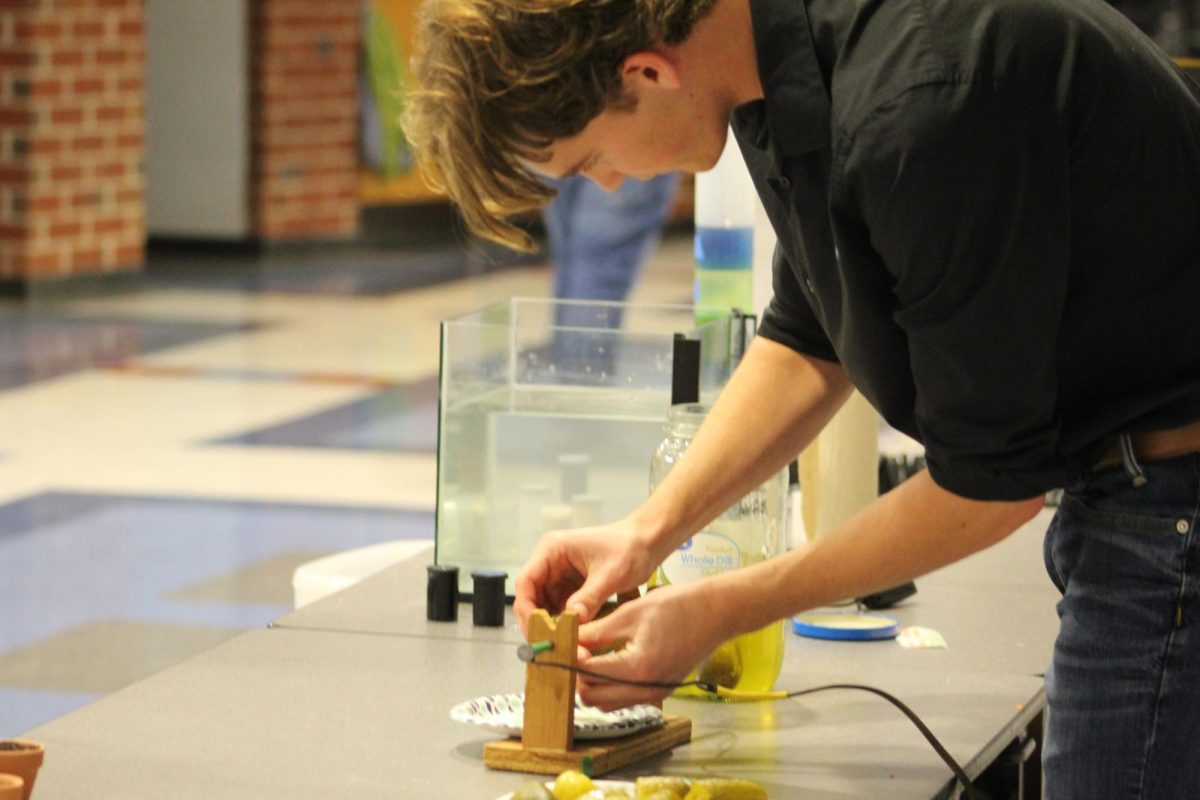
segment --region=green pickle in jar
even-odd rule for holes
[[[783,469],[728,509],[704,529],[687,540],[660,565],[648,583],[650,589],[666,585],[687,583],[760,562],[779,554],[784,531],[787,493],[787,472]],[[764,692],[772,689],[782,667],[785,623],[781,620],[757,630],[740,635],[720,645],[686,680],[699,680],[737,691]],[[650,482],[652,491],[685,453],[707,412],[707,406],[696,404],[679,404],[671,407],[665,429],[666,436],[655,452],[651,465]],[[710,693],[691,687],[677,690],[676,695],[712,698]]]

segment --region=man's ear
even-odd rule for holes
[[[681,84],[680,76],[677,68],[671,60],[659,53],[647,50],[629,55],[622,63],[621,70],[622,78],[627,87],[633,86],[632,82],[644,82],[661,89],[678,89]]]

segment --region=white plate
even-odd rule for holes
[[[594,789],[623,789],[629,792],[631,797],[635,797],[636,785],[634,782],[624,781],[600,780],[593,780]],[[510,800],[515,790],[495,799],[498,800]],[[544,784],[548,790],[553,787],[553,780]],[[587,798],[587,794],[582,797]]]
[[[584,705],[577,696],[574,717],[574,736],[579,740],[616,738],[642,730],[661,726],[664,720],[661,709],[650,705],[638,705],[612,712],[606,712]],[[520,736],[523,724],[523,692],[479,697],[459,704],[450,710],[450,719],[511,736]]]

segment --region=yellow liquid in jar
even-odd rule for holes
[[[750,692],[764,692],[772,690],[782,667],[784,647],[784,620],[779,620],[764,627],[735,637],[725,642],[710,654],[700,666],[686,677],[685,681],[701,680],[739,691]],[[684,687],[673,692],[673,696],[720,700],[727,700],[695,687]],[[651,577],[647,585],[650,589],[669,584],[660,567]]]
[[[752,692],[763,692],[772,690],[782,666],[784,641],[784,621],[780,620],[765,627],[736,637],[722,644],[698,669],[687,676],[688,681],[700,679],[739,691]],[[676,697],[701,697],[707,699],[725,699],[693,687],[686,687],[673,692]]]

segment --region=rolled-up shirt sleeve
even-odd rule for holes
[[[1054,101],[940,83],[919,87],[872,113],[845,151],[832,212],[869,232],[870,243],[884,264],[896,298],[894,319],[906,338],[915,391],[915,416],[933,479],[944,488],[962,496],[988,500],[1021,500],[1065,484],[1078,475],[1078,466],[1062,459],[1057,404],[1056,338],[1062,321],[1070,258],[1070,184],[1067,136],[1043,105]]]

